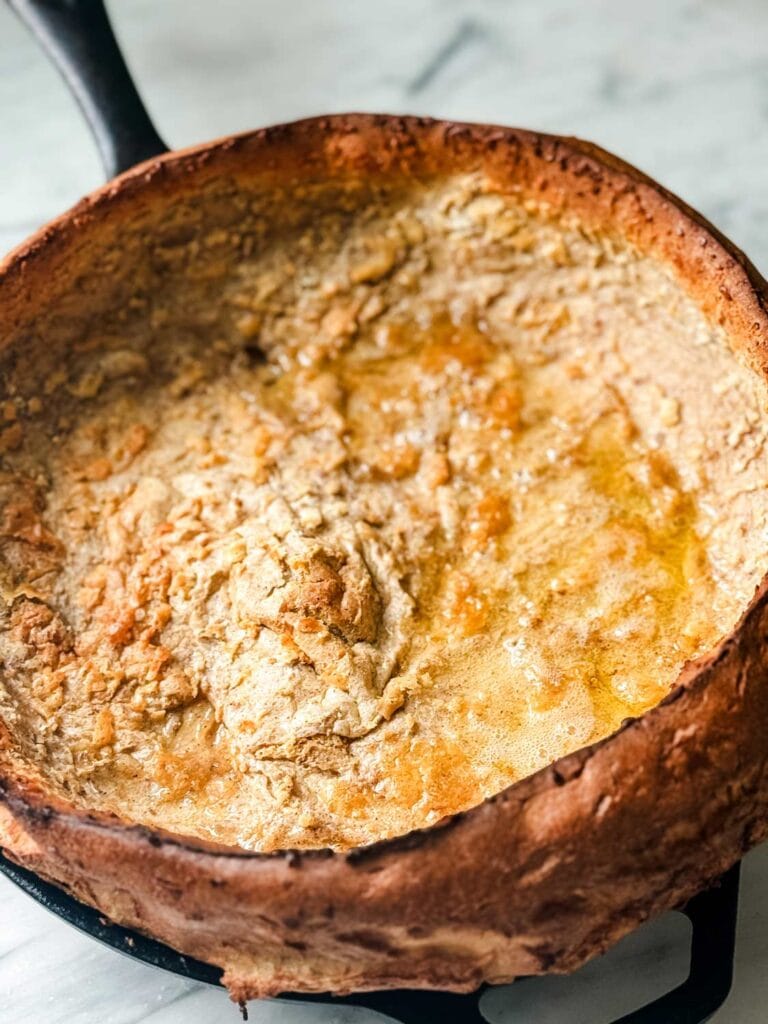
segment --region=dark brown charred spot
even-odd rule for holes
[[[336,939],[340,942],[351,945],[356,945],[371,952],[382,954],[388,956],[394,956],[398,954],[399,950],[391,944],[385,936],[375,931],[364,929],[360,929],[336,934]]]
[[[243,347],[243,351],[249,364],[254,367],[264,365],[267,361],[267,356],[264,350],[257,344],[253,342],[249,342]]]

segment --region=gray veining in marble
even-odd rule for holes
[[[640,166],[699,209],[745,250],[763,272],[768,270],[768,8],[764,0],[581,0],[186,0],[111,0],[113,21],[160,130],[173,146],[315,113],[346,110],[406,112],[519,125],[590,138]],[[0,878],[0,1024],[236,1024],[237,1012],[222,992],[184,982],[105,950],[49,915],[5,880]],[[0,250],[7,249],[101,182],[100,167],[82,120],[56,74],[4,6],[0,6]],[[570,979],[544,979],[489,996],[484,1005],[492,1024],[600,1024],[680,978],[685,969],[686,925],[674,914],[629,938],[616,952]],[[764,1024],[768,1002],[768,849],[751,854],[745,864],[735,988],[715,1024]],[[256,1024],[362,1024],[378,1018],[361,1012],[272,1004],[250,1006]]]

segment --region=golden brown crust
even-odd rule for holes
[[[732,636],[712,655],[689,668],[670,699],[607,740],[570,756],[441,827],[344,855],[323,853],[263,855],[218,851],[90,817],[53,801],[30,780],[5,774],[1,783],[0,840],[11,856],[100,908],[116,921],[143,929],[193,955],[226,966],[226,981],[236,999],[293,989],[347,991],[396,985],[463,989],[524,974],[573,969],[644,919],[684,899],[726,868],[767,833],[768,803],[763,736],[768,722],[768,682],[762,662],[768,592],[763,586]],[[113,182],[10,256],[0,278],[5,337],[33,318],[39,291],[52,300],[87,264],[88,248],[148,207],[194,191],[223,176],[260,175],[279,183],[289,177],[404,174],[417,177],[481,169],[502,188],[514,188],[576,215],[599,230],[617,234],[670,265],[693,298],[758,372],[766,377],[765,285],[743,257],[701,219],[630,167],[584,143],[503,129],[356,115],[282,126],[152,161]]]

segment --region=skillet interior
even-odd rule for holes
[[[706,651],[731,630],[767,566],[753,527],[765,518],[763,383],[735,358],[723,328],[712,325],[669,266],[613,234],[477,171],[435,176],[295,175],[290,183],[266,180],[257,167],[236,180],[225,176],[122,220],[86,249],[77,272],[7,336],[4,358],[2,715],[14,738],[15,757],[53,793],[82,807],[244,848],[352,847],[429,824],[614,731],[624,718],[646,712],[669,691],[685,661]]]

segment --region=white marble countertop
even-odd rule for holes
[[[131,65],[162,134],[174,146],[314,113],[355,109],[414,113],[519,125],[586,137],[631,160],[700,210],[747,252],[763,273],[768,269],[768,6],[761,0],[650,0],[630,5],[610,0],[406,0],[162,0],[111,0],[112,16]],[[15,1024],[215,1024],[239,1019],[223,992],[185,982],[126,959],[69,929],[0,877],[0,1021]],[[0,250],[5,250],[101,182],[100,166],[80,115],[54,71],[5,7],[0,7]],[[604,1024],[684,974],[686,928],[675,914],[627,939],[617,951],[573,978],[528,982],[488,998],[487,1017],[498,1024]],[[764,1024],[768,999],[768,849],[745,860],[734,993],[715,1018],[716,1024]],[[341,1024],[381,1019],[362,1011],[271,1004],[251,1005],[251,1019],[263,1024]]]

